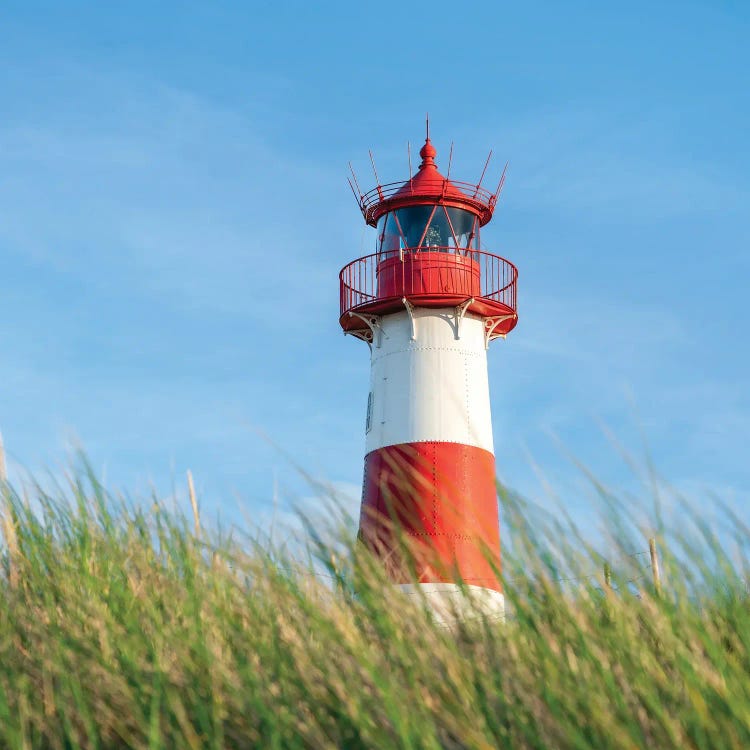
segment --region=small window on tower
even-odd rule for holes
[[[448,217],[451,230],[451,235],[457,244],[457,247],[464,249],[474,249],[479,247],[479,222],[478,217],[467,211],[453,207],[447,207],[446,210]]]
[[[377,239],[378,262],[387,258],[397,256],[400,249],[403,245],[397,222],[393,213],[388,213],[380,218],[378,222],[377,229],[378,234]]]
[[[367,409],[366,418],[366,434],[371,430],[372,420],[373,393],[371,391],[368,395]]]

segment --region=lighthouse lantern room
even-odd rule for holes
[[[382,559],[396,585],[410,594],[419,586],[440,618],[462,605],[461,583],[478,596],[488,610],[502,615],[504,607],[500,578],[500,543],[486,350],[493,339],[505,336],[516,324],[516,267],[506,259],[481,249],[480,230],[491,220],[505,176],[493,194],[478,184],[456,182],[439,173],[428,131],[418,171],[405,182],[381,184],[362,194],[355,177],[352,187],[366,223],[377,230],[375,252],[346,264],[340,273],[340,323],[344,331],[369,343],[371,372],[366,418],[366,447],[359,538]],[[403,549],[410,549],[409,561],[404,560]]]

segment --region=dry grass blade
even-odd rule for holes
[[[189,495],[194,521],[194,528],[196,536],[200,538],[201,528],[199,511],[192,473],[189,469],[187,472],[187,479]]]

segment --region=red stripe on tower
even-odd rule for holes
[[[398,533],[413,541],[412,550],[416,557],[416,579],[423,583],[452,583],[459,579],[467,584],[502,591],[498,575],[500,546],[497,503],[494,481],[495,456],[483,449],[456,443],[420,442],[384,447],[366,455],[360,529],[363,540],[384,557],[392,556],[390,569],[397,583],[410,583],[409,569],[398,558],[399,544]]]

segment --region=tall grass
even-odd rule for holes
[[[647,549],[645,539],[613,498],[608,499],[610,587],[603,581],[603,556],[585,545],[573,527],[555,522],[502,490],[502,517],[513,543],[505,556],[508,621],[487,620],[478,611],[450,628],[438,627],[421,603],[393,592],[378,565],[342,526],[335,545],[316,542],[317,573],[266,544],[218,532],[156,504],[147,508],[110,497],[91,473],[83,469],[67,491],[51,496],[38,486],[23,496],[4,486],[2,565],[0,573],[0,746],[10,748],[597,748],[750,748],[750,616],[746,588],[748,530],[735,521],[733,534],[741,552],[731,560],[717,539],[696,517],[700,546],[686,536],[660,542],[666,575],[661,596],[654,591],[638,550]]]

